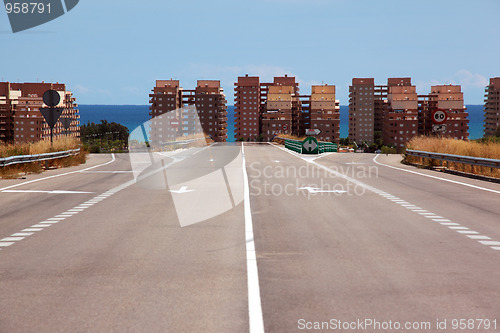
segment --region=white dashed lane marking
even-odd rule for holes
[[[395,203],[400,204],[411,205],[411,203],[391,194],[343,174],[329,168],[321,164],[314,162],[314,160],[310,161],[299,155],[291,151],[273,144],[270,145],[297,157],[309,163],[312,163],[318,167],[327,171],[354,184],[361,186],[367,190],[372,192]],[[404,207],[420,215],[428,218],[443,225],[441,222],[452,222],[452,221],[443,217],[416,206],[412,205],[413,206]],[[408,170],[398,168],[379,163],[375,160],[378,155],[372,160],[377,164],[400,170],[407,172],[419,174],[420,175],[460,184],[479,189],[496,193],[500,193],[500,191],[496,191],[468,184],[423,174]],[[479,235],[479,232],[471,230],[470,229],[457,223],[452,225],[444,225],[460,234],[469,235]],[[489,247],[494,250],[500,250],[500,242],[494,241],[483,241],[476,239],[480,243]]]
[[[397,203],[406,208],[424,217],[431,219],[436,222],[448,228],[466,236],[470,239],[477,240],[480,244],[488,246],[494,250],[500,250],[500,242],[491,240],[491,238],[487,236],[478,234],[479,232],[471,230],[467,227],[461,225],[443,217],[416,206],[397,197],[375,188],[366,186],[370,190],[383,197],[393,202]],[[383,164],[377,162],[375,157],[374,162],[383,165]],[[400,169],[406,171],[408,170]],[[470,185],[464,184],[468,186]],[[493,191],[497,193],[499,192]]]
[[[115,194],[136,182],[132,180],[125,183],[103,193],[89,200],[51,218],[47,219],[21,231],[13,234],[10,236],[0,240],[0,249],[13,245],[17,242],[24,240],[27,237],[31,236],[56,224],[64,221],[92,206]]]

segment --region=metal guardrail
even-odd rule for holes
[[[50,160],[67,157],[78,154],[80,152],[80,148],[76,149],[58,152],[30,155],[21,155],[8,157],[4,158],[0,158],[0,167],[3,167],[16,164],[28,163],[40,161],[45,161]]]
[[[496,159],[481,158],[468,156],[457,155],[436,153],[414,150],[406,150],[406,154],[410,156],[420,157],[451,162],[454,162],[486,167],[495,168],[500,168],[500,160]]]

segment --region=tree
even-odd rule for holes
[[[376,149],[374,150],[380,149],[383,145],[383,141],[382,132],[380,131],[375,131],[374,134],[374,143],[376,147]]]
[[[340,138],[340,142],[339,140],[340,145],[344,146],[348,146],[350,145],[350,141],[349,138]]]
[[[81,141],[93,152],[98,152],[102,149],[111,150],[120,150],[127,146],[129,134],[128,128],[120,124],[113,122],[110,123],[105,120],[101,120],[100,124],[90,123],[81,126]]]

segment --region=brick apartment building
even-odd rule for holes
[[[419,95],[419,134],[430,135],[438,135],[463,140],[467,140],[469,136],[469,126],[468,113],[464,104],[464,99],[460,85],[437,85],[431,87],[431,93],[427,95]],[[433,132],[432,112],[437,109],[441,109],[445,111],[447,115],[447,120],[445,123],[446,129],[437,133]]]
[[[383,142],[386,144],[392,144],[399,148],[404,147],[409,140],[418,134],[418,98],[415,86],[409,85],[408,82],[401,82],[400,85],[392,85],[388,84],[388,88],[387,101],[384,108],[382,122],[383,123],[382,132]]]
[[[286,75],[283,77],[275,77],[273,83],[263,83],[261,91],[263,92],[261,114],[261,133],[265,141],[270,141],[276,135],[281,133],[299,135],[299,120],[302,112],[301,103],[299,97],[299,85],[296,81],[295,77],[290,77]]]
[[[413,137],[420,134],[439,135],[461,139],[468,139],[468,115],[464,106],[463,96],[460,86],[433,86],[429,95],[417,95],[416,87],[411,84],[411,78],[389,78],[386,85],[374,85],[374,78],[353,78],[349,91],[349,138],[357,143],[366,142],[370,143],[374,142],[376,130],[381,132],[384,144],[391,145],[401,148]],[[433,132],[433,124],[431,118],[432,112],[437,108],[444,109],[448,116],[446,124],[446,131],[437,133]]]
[[[315,137],[321,141],[336,142],[338,143],[340,139],[340,109],[339,102],[336,98],[336,88],[332,85],[313,85],[312,87],[310,99],[309,103],[310,111],[309,128],[313,129],[317,129],[321,131],[319,135]]]
[[[42,100],[44,92],[51,89],[58,91],[61,98],[60,103],[56,106],[64,109],[61,118],[71,118],[70,127],[66,130],[59,120],[54,128],[54,138],[64,136],[79,137],[80,133],[79,126],[80,122],[80,118],[75,99],[70,91],[67,91],[65,84],[55,83],[20,83],[0,82],[0,141],[12,143],[13,142],[34,142],[47,139],[50,139],[50,129],[45,120],[40,112],[40,107],[47,107]]]
[[[227,102],[219,81],[213,80],[198,80],[197,87],[193,90],[186,90],[181,87],[178,80],[158,80],[150,95],[150,114],[151,118],[150,127],[150,135],[149,140],[154,144],[172,141],[180,137],[196,134],[203,130],[204,133],[211,136],[215,141],[222,142],[227,140]]]
[[[490,78],[490,83],[485,89],[484,119],[484,136],[494,136],[500,128],[500,77],[496,77],[494,78]]]
[[[352,78],[352,84],[349,88],[349,138],[353,141],[360,143],[365,141],[370,142],[374,142],[375,120],[375,86],[373,78]],[[381,125],[381,117],[382,108],[379,106],[377,113],[379,117],[378,121]]]
[[[295,87],[291,85],[277,85],[269,87],[265,109],[262,113],[262,132],[265,141],[269,141],[276,135],[280,133],[287,134],[297,134],[299,117],[301,111],[299,98],[295,91]]]
[[[235,83],[234,94],[235,118],[235,138],[249,138],[256,139],[260,133],[260,117],[262,101],[260,78],[255,76],[250,76],[246,75],[245,77],[238,77],[238,81]]]
[[[201,125],[205,133],[211,136],[216,142],[225,142],[227,138],[227,102],[219,81],[211,80],[199,80],[195,91],[194,100],[199,117],[200,117]]]
[[[261,83],[259,77],[245,75],[239,78],[235,84],[235,139],[256,140],[260,136],[266,141],[271,140],[275,135],[282,134],[304,135],[306,128],[318,129],[322,132],[316,137],[320,140],[329,141],[339,141],[339,101],[335,99],[335,86],[329,85],[313,86],[311,95],[299,95],[299,85],[295,78],[286,75],[282,77],[275,77],[272,83]]]
[[[153,93],[149,95],[151,104],[149,113],[151,117],[149,139],[151,143],[156,144],[163,142],[174,141],[179,136],[177,132],[178,127],[174,127],[170,126],[170,122],[174,120],[180,121],[181,116],[179,114],[182,103],[182,89],[179,84],[179,80],[157,80],[156,85],[152,91]]]

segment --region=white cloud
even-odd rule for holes
[[[137,87],[132,87],[128,86],[130,87],[123,87],[122,90],[129,94],[136,96],[143,96],[145,95],[145,91],[144,90]],[[147,90],[146,93],[148,93]]]
[[[74,90],[74,92],[80,94],[85,95],[89,93],[90,92],[90,88],[87,87],[80,84],[76,84]]]
[[[470,71],[463,69],[455,73],[451,81],[456,83],[454,84],[459,84],[463,86],[464,87],[479,87],[483,88],[488,85],[488,79],[485,77],[479,74],[470,72]]]
[[[106,89],[95,88],[82,85],[77,83],[72,91],[76,97],[78,102],[82,104],[81,100],[86,101],[90,99],[92,101],[106,101],[107,104],[111,104],[115,102],[114,100],[110,100],[115,96],[110,90]],[[83,97],[85,99],[79,99]]]
[[[477,73],[473,73],[470,71],[462,69],[452,75],[440,80],[434,79],[423,81],[416,80],[415,84],[417,87],[417,91],[421,94],[426,94],[430,92],[430,87],[434,85],[453,84],[462,86],[462,91],[466,91],[470,89],[479,88],[483,89],[484,87],[488,85],[488,79],[482,75]]]

